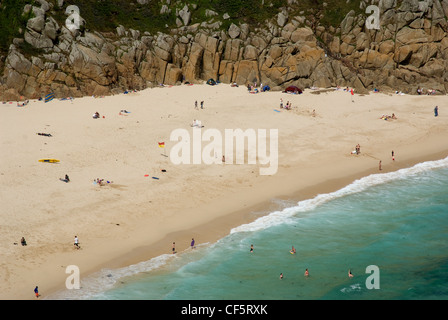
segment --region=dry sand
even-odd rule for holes
[[[0,299],[34,299],[33,289],[38,284],[42,298],[66,286],[66,265],[78,265],[83,277],[104,267],[117,268],[171,252],[171,245],[174,240],[179,251],[187,249],[193,236],[199,244],[214,241],[228,234],[230,229],[277,208],[274,199],[302,200],[320,193],[334,191],[365,175],[378,172],[378,162],[382,161],[382,172],[396,170],[423,161],[448,157],[448,96],[415,96],[375,93],[353,96],[342,90],[317,94],[309,89],[302,96],[275,92],[249,94],[244,87],[234,88],[224,83],[216,86],[200,85],[155,88],[133,93],[100,98],[88,97],[65,101],[31,101],[26,107],[17,107],[15,103],[1,104],[0,211]],[[174,165],[170,160],[170,134],[175,129],[184,128],[190,131],[193,119],[201,119],[204,129],[215,128],[224,133],[224,129],[279,129],[279,165],[276,175],[264,176],[259,174],[259,165],[242,164]],[[293,110],[277,112],[281,98],[292,103]],[[92,183],[97,177],[114,182],[101,187]],[[82,250],[75,250],[72,245],[75,234],[79,237]],[[61,161],[54,164],[37,162],[43,158],[55,158]],[[396,120],[380,120],[382,114],[398,116]],[[204,109],[195,110],[194,101],[204,101]],[[350,154],[358,143],[362,146],[360,155]],[[68,184],[60,181],[66,173],[72,179]],[[19,244],[22,236],[26,238],[28,245],[24,247]],[[434,105],[439,105],[439,116],[434,118]],[[101,114],[100,120],[91,118],[95,110]],[[158,148],[158,141],[167,144],[165,149]],[[121,109],[132,111],[126,115],[119,115]],[[39,133],[50,133],[52,137],[40,136]],[[393,149],[395,153],[395,160],[390,156]]]

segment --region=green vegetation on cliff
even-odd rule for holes
[[[123,25],[126,29],[130,28],[151,33],[166,32],[177,27],[176,19],[179,19],[178,13],[187,3],[191,16],[190,24],[206,22],[222,22],[221,28],[226,29],[233,23],[237,24],[246,23],[250,26],[262,26],[267,20],[275,18],[282,8],[286,8],[290,17],[300,15],[320,25],[337,27],[350,10],[360,13],[359,0],[300,0],[296,1],[278,0],[201,0],[181,1],[171,0],[169,6],[166,0],[160,1],[151,0],[144,4],[140,4],[135,0],[64,0],[62,9],[58,5],[58,0],[46,0],[52,8],[49,13],[63,26],[67,17],[65,10],[70,5],[75,5],[79,8],[81,17],[86,21],[85,28],[91,31],[107,32],[114,31],[119,25]],[[22,37],[26,27],[26,23],[33,13],[23,14],[24,5],[31,4],[39,8],[40,2],[31,0],[0,0],[0,52],[6,52],[14,37]],[[211,16],[205,14],[211,10],[217,15]],[[227,19],[222,18],[224,14],[229,15]]]
[[[80,11],[80,15],[86,22],[86,28],[95,31],[103,32],[112,31],[120,25],[137,30],[153,32],[166,30],[166,25],[171,26],[175,23],[174,15],[168,14],[160,14],[161,6],[160,1],[150,1],[146,4],[139,4],[135,1],[123,0],[65,0],[63,9],[56,13],[57,20],[63,23],[67,17],[65,14],[65,8],[70,5],[76,5]]]
[[[0,52],[6,52],[15,37],[21,37],[19,29],[25,30],[26,24],[32,13],[25,15],[22,14],[25,5],[35,1],[23,0],[0,0]]]
[[[213,21],[222,21],[224,26],[233,22],[238,23],[261,24],[266,20],[278,13],[278,9],[283,6],[287,6],[287,0],[196,0],[184,2],[178,1],[171,1],[171,5],[165,5],[167,1],[149,1],[145,4],[140,4],[136,1],[122,0],[66,0],[63,6],[76,5],[80,10],[80,15],[87,22],[86,27],[91,30],[102,31],[111,31],[120,25],[125,27],[143,31],[155,32],[160,31],[164,32],[171,28],[176,28],[176,12],[180,11],[187,2],[191,14],[191,23],[200,23],[211,19],[205,15],[206,10],[212,10],[218,14]],[[57,14],[59,22],[63,22],[66,17],[61,9]],[[164,4],[170,11],[161,13]],[[225,21],[222,17],[226,13],[231,17]]]

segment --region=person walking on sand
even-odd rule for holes
[[[198,109],[198,103],[196,99],[195,104],[195,109]]]
[[[172,245],[172,253],[175,254],[176,253],[175,246],[175,242],[173,242]]]
[[[438,115],[438,107],[437,105],[434,109],[434,116],[437,117]]]
[[[37,285],[34,289],[34,291],[36,298],[39,298],[38,286]]]
[[[195,247],[194,248],[195,242],[194,238],[192,238],[191,245],[191,249],[194,249]]]
[[[201,101],[200,105],[201,103],[201,109],[205,109],[203,108],[204,104],[204,101]]]
[[[392,157],[393,162],[395,160],[394,156],[394,152],[393,149],[391,153]]]
[[[382,168],[382,162],[380,159],[379,164],[379,169],[381,172]]]
[[[79,244],[79,240],[77,236],[75,236],[74,241],[74,248],[76,249],[80,249]]]

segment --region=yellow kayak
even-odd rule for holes
[[[41,159],[37,161],[42,162],[55,163],[60,162],[60,160],[54,159]]]

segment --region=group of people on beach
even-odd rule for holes
[[[391,116],[387,115],[385,115],[383,114],[380,118],[380,119],[385,120],[389,120],[391,119],[396,120],[397,118],[395,114],[393,112]]]
[[[436,90],[434,89],[429,89],[426,91],[426,95],[434,95],[436,94]],[[420,95],[425,94],[424,89],[419,87],[417,89],[417,94]]]
[[[109,184],[114,182],[112,181],[105,180],[107,181],[104,180],[106,179],[101,179],[97,178],[93,183],[99,185],[97,186],[102,186],[106,183]]]
[[[292,103],[289,101],[288,100],[285,106],[283,104],[283,99],[280,99],[280,109],[284,109],[283,108],[287,110],[291,110],[292,108]]]
[[[196,248],[195,245],[195,240],[193,237],[190,243],[190,247],[191,249],[195,249]],[[174,241],[172,244],[172,254],[176,254],[177,253],[176,249],[176,245]]]
[[[21,107],[25,106],[29,104],[29,100],[27,100],[21,103],[17,102],[17,107]]]
[[[249,93],[256,93],[268,91],[270,90],[269,86],[262,86],[264,85],[262,83],[260,83],[258,88],[257,82],[254,82],[254,83],[252,86],[249,82],[246,87]],[[261,89],[258,89],[259,88]]]
[[[199,110],[198,103],[197,99],[195,102],[195,109],[198,110]],[[200,108],[203,109],[204,109],[204,101],[201,101],[200,104]]]

